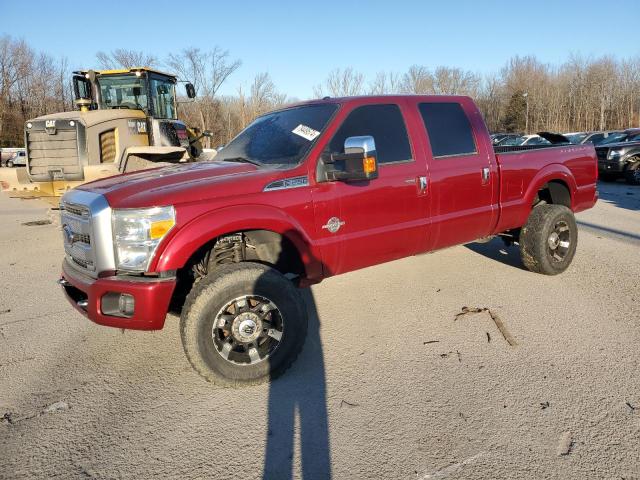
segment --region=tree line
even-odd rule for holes
[[[510,58],[498,72],[482,75],[456,67],[413,65],[404,72],[381,71],[369,76],[350,67],[331,70],[323,81],[313,87],[313,97],[373,94],[467,94],[476,100],[491,131],[531,133],[541,131],[561,132],[620,129],[640,126],[640,56],[620,59],[612,57],[588,58],[572,55],[564,63],[557,65],[546,64],[533,56],[517,56]],[[97,53],[96,58],[87,65],[99,69],[141,66],[150,66],[177,74],[179,78],[193,82],[197,93],[196,101],[179,104],[179,115],[187,124],[212,131],[210,146],[225,144],[257,116],[296,100],[279,91],[268,72],[257,73],[249,85],[238,85],[233,94],[220,95],[220,87],[233,81],[233,75],[241,65],[241,61],[222,48],[217,46],[207,50],[193,47],[170,53],[164,59],[138,51],[122,49]],[[74,109],[69,60],[33,50],[26,41],[5,35],[0,38],[0,146],[17,146],[23,143],[23,126],[25,121],[36,116]]]

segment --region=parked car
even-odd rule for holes
[[[543,138],[536,134],[531,135],[520,135],[513,137],[509,137],[504,139],[496,145],[501,147],[506,146],[524,146],[545,145],[549,145],[552,143],[547,140]]]
[[[618,131],[597,131],[595,132],[576,132],[564,134],[573,144],[582,144],[591,143],[597,145],[601,142],[607,139],[611,135],[615,133],[621,133]]]
[[[181,310],[180,335],[187,358],[198,373],[210,382],[236,386],[260,383],[277,377],[295,360],[303,345],[307,329],[306,306],[297,289],[336,275],[409,256],[501,234],[507,241],[518,240],[523,263],[531,271],[554,276],[569,267],[577,247],[577,225],[573,214],[592,207],[596,201],[597,158],[592,147],[566,145],[496,154],[480,112],[469,96],[369,96],[304,102],[258,117],[209,162],[176,165],[97,180],[68,191],[61,200],[61,222],[65,253],[60,281],[69,303],[95,323],[122,328],[150,330],[163,328],[169,308]],[[371,302],[365,290],[358,302]],[[345,314],[344,321],[358,321],[357,317]]]
[[[10,167],[26,166],[26,159],[27,159],[25,150],[20,150],[15,152],[6,160],[5,165],[6,167]]]
[[[520,134],[512,133],[499,133],[491,135],[491,137],[493,145],[497,145],[508,138],[520,137]]]
[[[23,148],[12,148],[6,147],[0,149],[0,166],[2,167],[6,167],[9,160],[9,159],[13,158],[16,152],[25,151],[25,149]]]
[[[624,177],[627,183],[634,185],[640,185],[640,129],[629,129],[622,132],[614,133],[605,140],[601,141],[596,147],[599,173],[602,180],[611,181]]]

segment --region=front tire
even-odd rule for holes
[[[208,381],[224,386],[239,386],[259,384],[278,377],[294,362],[301,350],[306,336],[308,323],[305,305],[300,294],[291,282],[276,270],[261,264],[244,262],[220,266],[195,285],[187,297],[180,322],[181,337],[186,356],[195,370]]]
[[[533,272],[549,275],[556,275],[566,270],[571,263],[575,254],[578,236],[577,227],[573,213],[569,208],[561,205],[554,205],[544,204],[534,208],[520,234],[520,250],[522,261],[526,268]]]
[[[640,185],[640,158],[635,163],[631,164],[625,172],[625,179],[628,184],[635,185]]]

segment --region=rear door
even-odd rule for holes
[[[371,135],[375,140],[379,169],[379,178],[369,181],[343,183],[339,181],[317,183],[312,190],[316,227],[316,234],[319,238],[326,275],[332,275],[415,254],[426,234],[427,216],[427,199],[420,185],[420,177],[426,178],[426,163],[414,155],[415,146],[409,137],[403,112],[408,108],[403,100],[381,104],[346,105],[336,121],[340,126],[329,137],[324,148],[325,153],[342,153],[345,139],[352,136]]]
[[[489,235],[497,223],[499,186],[497,164],[484,121],[469,98],[453,99],[444,97],[417,102],[417,106],[428,138],[429,174],[428,196],[430,204],[430,222],[428,249],[431,250],[468,242]]]

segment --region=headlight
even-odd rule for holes
[[[142,272],[146,271],[158,245],[175,224],[175,212],[172,206],[143,209],[114,209],[112,215],[114,247],[117,269],[135,272]]]
[[[608,156],[610,158],[616,158],[621,156],[622,155],[622,151],[620,150],[610,150]]]

